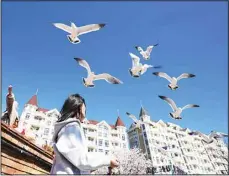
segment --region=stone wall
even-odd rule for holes
[[[2,122],[1,125],[1,169],[1,173],[4,174],[49,174],[49,173],[51,169],[53,157],[52,154],[37,146],[32,142],[28,140],[25,136],[21,134],[12,128],[9,128],[6,124]]]

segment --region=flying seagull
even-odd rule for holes
[[[194,131],[187,133],[192,136],[195,135],[196,135],[202,138],[202,141],[208,144],[210,144],[214,141],[213,140],[210,136],[206,136],[206,135],[198,131]]]
[[[156,44],[154,45],[148,46],[146,50],[145,51],[141,48],[143,47],[137,46],[134,47],[140,52],[140,53],[145,60],[149,60],[150,59],[150,55],[152,51],[153,47],[157,46],[160,44]]]
[[[228,137],[228,134],[223,133],[221,132],[211,131],[210,137],[211,136],[213,138],[218,139],[216,138],[221,138]]]
[[[123,82],[107,73],[97,74],[97,75],[93,72],[91,70],[89,65],[85,60],[78,58],[74,58],[79,64],[79,65],[83,67],[87,70],[88,74],[87,78],[83,78],[83,84],[87,87],[93,87],[95,86],[93,82],[97,80],[102,80],[102,79],[107,81],[108,83],[115,84],[122,84]]]
[[[177,82],[180,80],[184,78],[191,78],[196,76],[194,74],[184,73],[179,76],[180,77],[174,78],[176,77],[171,77],[167,74],[163,72],[154,72],[153,74],[160,77],[167,79],[170,83],[168,86],[171,90],[176,90],[178,87]]]
[[[150,121],[144,122],[140,120],[137,119],[134,115],[129,113],[130,112],[126,112],[127,115],[133,120],[136,125],[137,128],[140,129],[140,127],[142,124],[146,124],[151,126],[155,128],[156,124],[154,122]]]
[[[156,66],[145,64],[144,65],[140,63],[140,58],[132,53],[129,53],[129,54],[132,59],[132,68],[130,69],[129,70],[131,76],[134,77],[140,77],[140,75],[142,75],[146,72],[148,68],[161,68],[161,66]]]
[[[169,113],[171,117],[178,120],[178,119],[182,119],[181,114],[183,110],[188,108],[199,107],[199,105],[191,104],[189,104],[181,108],[180,107],[178,108],[173,100],[164,96],[159,96],[159,98],[160,98],[168,103],[171,107],[173,111],[174,112]]]
[[[91,24],[79,27],[78,27],[72,22],[71,21],[71,26],[66,25],[61,23],[53,23],[54,26],[65,31],[66,32],[70,33],[70,35],[67,35],[68,40],[73,44],[77,44],[81,42],[79,38],[78,37],[78,36],[95,31],[97,31],[104,27],[107,24]]]

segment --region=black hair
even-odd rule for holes
[[[75,118],[79,119],[82,114],[81,109],[83,104],[84,104],[86,108],[86,106],[84,98],[81,95],[77,94],[73,94],[69,96],[65,101],[60,112],[60,116],[57,121],[57,122],[61,122],[67,120],[67,119],[75,117]]]

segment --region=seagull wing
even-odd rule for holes
[[[209,136],[203,135],[205,134],[200,133],[200,136],[203,138],[202,141],[209,144],[213,142],[212,136],[211,135]]]
[[[187,78],[191,78],[196,76],[194,74],[184,73],[182,74],[178,77],[177,76],[177,81],[179,81],[180,79]]]
[[[171,99],[167,97],[163,96],[159,96],[159,98],[160,98],[167,102],[171,107],[174,112],[177,108],[177,107],[174,101]]]
[[[123,82],[117,78],[113,76],[109,75],[111,74],[105,73],[101,73],[103,74],[99,74],[94,76],[94,80],[99,80],[103,79],[107,81],[108,83],[115,84],[122,84]]]
[[[64,24],[60,23],[53,23],[54,26],[65,31],[65,32],[72,33],[72,29],[71,26],[68,26]]]
[[[181,109],[183,110],[188,108],[201,107],[198,105],[193,104],[189,104],[185,106]]]
[[[228,134],[222,133],[223,132],[219,132],[222,137],[228,137]]]
[[[135,46],[136,49],[140,52],[144,52],[142,48],[139,46]]]
[[[148,46],[146,50],[147,53],[150,54],[154,46]]]
[[[132,53],[129,53],[130,57],[131,55],[132,61],[132,66],[135,67],[139,65],[140,63],[140,58]]]
[[[128,112],[125,113],[133,120],[133,121],[137,123],[138,121],[136,117],[132,114],[131,114]]]
[[[74,58],[78,63],[79,65],[85,68],[86,68],[86,69],[88,73],[88,75],[91,74],[91,70],[89,65],[86,60],[84,60],[80,58]]]
[[[155,127],[156,125],[156,123],[151,121],[147,122],[143,122],[149,124],[151,126]]]
[[[80,35],[95,31],[96,31],[104,27],[106,25],[104,24],[89,24],[91,25],[87,25],[80,27],[78,27],[77,31],[78,29],[78,35]]]
[[[170,83],[172,82],[172,78],[167,74],[163,72],[154,72],[153,74],[160,77],[167,79]]]

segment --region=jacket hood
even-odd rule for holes
[[[79,123],[80,128],[81,127],[81,123],[80,120],[72,118],[70,118],[66,120],[61,122],[56,122],[54,126],[54,127],[53,142],[56,143],[56,139],[58,135],[62,128],[64,128],[67,124],[75,122]]]

